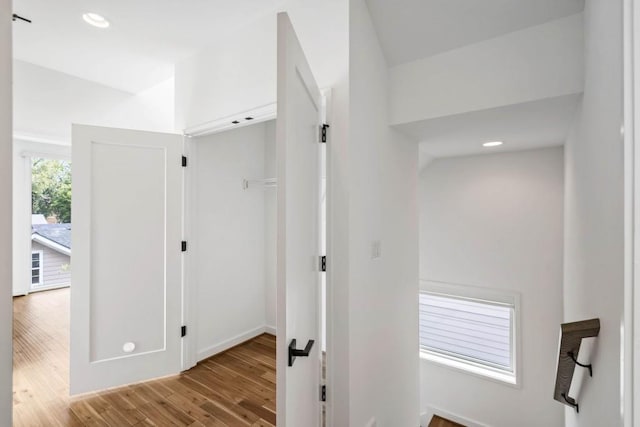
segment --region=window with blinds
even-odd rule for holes
[[[423,291],[419,296],[420,314],[420,342],[421,350],[458,361],[513,375],[515,370],[514,345],[514,304],[467,298]]]

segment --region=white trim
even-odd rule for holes
[[[427,427],[429,423],[433,417],[435,415],[466,426],[469,427],[490,427],[489,425],[485,424],[466,418],[454,414],[436,407],[428,406],[426,412],[421,413],[420,422],[421,427]]]
[[[100,390],[99,393],[103,394],[112,391],[120,391],[128,387],[134,386],[140,384],[147,384],[151,381],[159,381],[167,379],[176,378],[176,379],[180,377],[180,374],[168,374],[155,378],[151,380],[146,380],[138,381],[126,384],[109,387]],[[76,402],[84,399],[88,397],[95,397],[96,393],[95,391],[90,391],[76,394],[70,397],[71,402]]]
[[[274,326],[266,325],[264,329],[264,333],[266,333],[273,336],[276,336],[276,327]]]
[[[275,119],[277,111],[277,103],[270,103],[248,110],[232,114],[228,116],[210,121],[184,129],[184,135],[188,137],[198,137],[222,132],[246,126]],[[238,121],[239,123],[233,125],[232,121]],[[247,117],[251,117],[251,120],[246,120]]]
[[[222,132],[276,119],[277,113],[277,102],[265,104],[248,110],[235,113],[221,118],[208,121],[200,124],[187,127],[183,130],[183,134],[187,137],[197,137],[209,135]],[[320,90],[325,96],[331,92],[331,88],[324,88]],[[251,120],[246,120],[247,117],[251,117]],[[237,124],[231,123],[238,120]]]
[[[640,100],[640,85],[636,85],[636,77],[640,71],[640,10],[636,0],[625,0],[623,17],[624,63],[624,121],[623,125],[624,139],[624,197],[625,201],[624,210],[625,231],[624,256],[624,318],[621,330],[621,337],[623,342],[621,359],[622,363],[620,375],[622,400],[621,409],[624,427],[634,427],[634,414],[640,412],[640,353],[633,348],[640,338],[640,316],[634,316],[634,312],[640,309],[640,271],[635,267],[640,261],[640,219],[637,214],[640,210],[640,150],[636,150],[636,129],[640,123],[640,109],[635,108]]]
[[[254,338],[268,332],[267,330],[268,326],[261,326],[259,327],[242,333],[219,343],[198,351],[197,356],[198,362],[218,354]]]
[[[70,154],[63,152],[30,151],[23,151],[19,153],[21,157],[27,158],[30,160],[36,158],[44,158],[48,160],[60,160],[70,162],[71,158]]]
[[[33,142],[45,144],[51,144],[55,145],[68,146],[70,147],[71,143],[67,140],[51,138],[46,136],[29,134],[23,134],[15,132],[13,134],[13,139],[15,140],[27,142]]]
[[[452,297],[465,298],[492,303],[505,304],[511,306],[513,310],[511,333],[511,353],[513,373],[504,372],[496,369],[453,356],[449,357],[439,353],[422,349],[420,351],[420,356],[422,360],[500,383],[511,387],[522,388],[522,373],[521,312],[521,297],[518,292],[493,289],[488,288],[432,281],[421,279],[419,292],[433,293]]]
[[[193,250],[182,253],[182,298],[183,303],[182,312],[182,324],[187,326],[187,334],[182,341],[182,371],[187,370],[195,366],[198,361],[197,347],[198,321],[198,298],[197,287],[193,278],[196,267],[196,261],[197,257],[193,255]],[[194,205],[195,201],[194,193],[195,181],[195,167],[197,163],[196,144],[192,144],[187,137],[182,137],[183,155],[188,158],[187,168],[183,168],[182,232],[183,240],[188,242],[191,248],[197,247],[197,233],[192,233],[192,228],[195,221],[193,217],[198,210]]]
[[[71,251],[70,249],[36,233],[33,233],[31,239],[31,240],[41,244],[51,249],[64,255],[71,256]]]
[[[55,290],[57,289],[68,288],[70,287],[70,283],[67,283],[63,284],[56,284],[49,286],[40,286],[36,288],[30,289],[29,293],[35,293],[43,291]]]
[[[420,350],[420,359],[426,363],[434,363],[453,370],[512,387],[517,389],[521,388],[517,382],[517,377],[509,373],[505,373],[478,365],[453,357],[447,357],[434,352],[424,350]]]
[[[31,199],[32,189],[32,180],[31,159],[16,157],[14,153],[13,160],[14,175],[15,179],[13,183],[14,194],[12,196],[12,202],[14,203],[12,220],[14,233],[13,236],[12,248],[14,261],[13,278],[14,282],[12,288],[14,296],[29,294],[31,287],[30,252],[31,254],[32,212],[32,203]]]
[[[332,427],[335,423],[336,414],[334,400],[334,393],[330,390],[336,390],[337,376],[338,355],[335,350],[337,346],[336,331],[346,325],[335,325],[334,318],[335,308],[338,304],[334,283],[338,282],[341,275],[337,270],[338,259],[334,255],[336,247],[340,244],[339,239],[339,218],[343,218],[345,211],[338,211],[335,206],[337,199],[334,186],[337,182],[336,178],[339,174],[341,157],[339,147],[345,143],[340,139],[343,135],[342,122],[336,118],[341,105],[336,98],[336,92],[332,89],[323,91],[326,106],[325,115],[325,122],[331,126],[327,131],[329,141],[326,145],[326,208],[325,216],[326,220],[326,244],[327,270],[325,274],[326,310],[325,314],[326,330],[326,356],[325,383],[328,391],[325,404],[325,424]],[[348,348],[341,348],[342,351],[348,352]],[[340,261],[348,263],[348,260],[342,259]],[[337,93],[344,95],[341,91]],[[334,105],[338,105],[337,109]]]

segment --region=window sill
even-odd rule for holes
[[[29,289],[28,294],[43,291],[54,290],[56,289],[67,288],[71,287],[69,283],[65,284],[58,284],[43,286],[36,286],[34,285]]]
[[[420,354],[420,358],[425,361],[437,364],[452,369],[496,382],[516,388],[520,388],[519,382],[516,374],[503,373],[489,368],[485,368],[474,364],[447,357],[427,351],[421,349]]]

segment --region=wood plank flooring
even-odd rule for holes
[[[14,426],[42,427],[59,426],[230,426],[270,427],[276,425],[276,374],[275,337],[266,334],[200,363],[194,368],[178,376],[143,383],[73,399],[68,398],[69,288],[32,294],[14,299]]]
[[[458,423],[453,422],[449,420],[436,415],[434,415],[431,420],[429,424],[429,427],[466,427]]]

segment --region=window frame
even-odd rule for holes
[[[44,261],[44,250],[32,250],[31,253],[32,257],[31,272],[31,277],[30,288],[35,288],[44,286],[43,276],[44,270],[43,260]],[[33,267],[33,261],[34,261],[33,257],[34,253],[38,255],[39,265],[37,269],[38,270],[38,283],[33,283],[34,271],[36,268]]]
[[[513,291],[506,291],[488,288],[424,280],[421,280],[419,292],[438,296],[484,303],[491,305],[507,306],[512,308],[510,339],[512,371],[507,370],[457,355],[425,348],[419,343],[420,358],[425,361],[514,387],[521,388],[521,359],[520,294]]]

